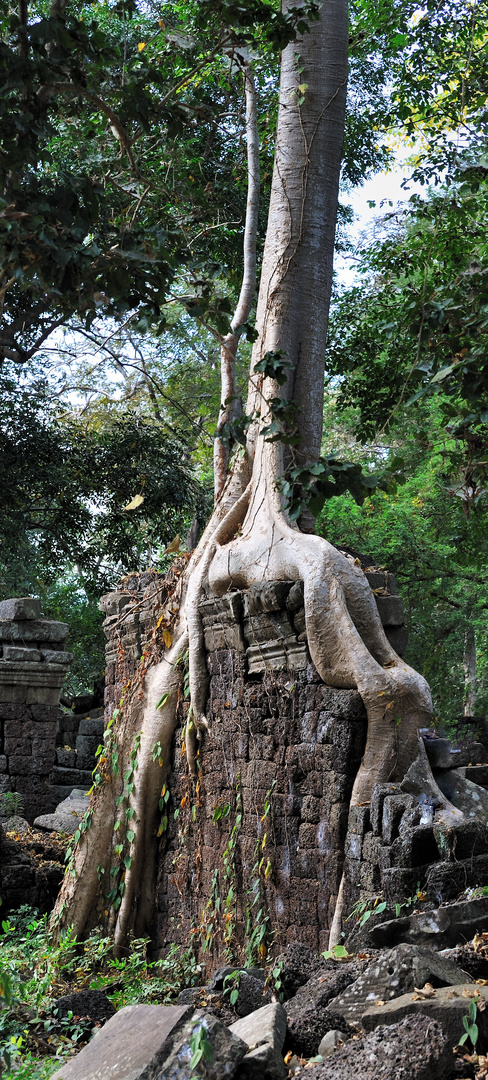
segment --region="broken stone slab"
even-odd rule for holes
[[[21,598],[11,598],[0,602],[0,620],[34,620],[39,618],[41,614],[41,603],[40,599],[31,597],[25,597]],[[0,625],[0,638],[2,629]]]
[[[37,649],[19,646],[3,645],[3,660],[14,662],[33,662],[37,663],[41,661],[41,654]]]
[[[68,634],[69,628],[67,624],[53,620],[40,620],[18,622],[7,620],[0,623],[0,636],[3,640],[14,641],[34,641],[46,643],[64,641]]]
[[[230,1025],[229,1030],[247,1043],[248,1050],[253,1050],[263,1044],[269,1044],[279,1055],[283,1049],[287,1026],[287,1016],[283,1005],[278,1002],[273,1002],[262,1007],[243,1018]]]
[[[434,770],[434,777],[441,791],[450,802],[463,813],[465,818],[479,820],[485,823],[488,821],[488,791],[463,776],[462,772],[456,769]]]
[[[281,1055],[269,1044],[265,1043],[246,1054],[237,1068],[235,1075],[235,1080],[285,1080],[288,1076],[288,1070]]]
[[[205,1059],[205,1080],[231,1080],[247,1051],[246,1043],[235,1035],[211,1014],[198,1010],[172,1035],[172,1046],[163,1063],[162,1068],[151,1063],[144,1074],[144,1080],[195,1080],[195,1071],[190,1068],[193,1051],[190,1045],[190,1039],[196,1035],[202,1036],[210,1045],[212,1054],[211,1059]],[[122,1080],[117,1073],[116,1080]]]
[[[474,980],[483,979],[488,981],[488,958],[485,953],[476,951],[475,948],[471,948],[463,945],[451,949],[443,950],[440,955],[449,959],[458,965],[461,969],[469,974]]]
[[[414,945],[402,944],[386,952],[373,961],[359,978],[336,997],[329,1001],[330,1010],[344,1016],[347,1021],[354,1023],[360,1022],[364,1011],[377,1000],[388,1001],[403,993],[412,992],[415,987],[423,987],[428,981],[434,986],[451,985],[462,982],[471,982],[470,978],[454,963],[441,957],[430,949]]]
[[[50,832],[54,831],[64,833],[68,835],[73,835],[90,804],[90,797],[85,790],[74,788],[69,797],[58,804],[53,814],[41,815],[34,820],[34,827]]]
[[[368,939],[377,948],[390,947],[401,942],[428,946],[432,949],[440,949],[457,946],[461,941],[471,940],[476,932],[480,933],[488,929],[488,897],[441,906],[436,909],[380,923],[370,929]]]
[[[174,1043],[192,1012],[191,1006],[159,1006],[138,1004],[120,1009],[78,1054],[53,1075],[52,1080],[139,1080],[160,1077],[162,1068],[171,1052]]]
[[[488,1034],[488,1017],[485,1012],[488,1002],[488,988],[475,985],[471,982],[456,985],[438,987],[432,996],[423,998],[420,994],[414,992],[406,993],[382,1005],[373,1005],[362,1014],[362,1025],[367,1032],[374,1030],[379,1025],[396,1024],[413,1013],[419,1013],[437,1022],[442,1026],[451,1048],[456,1045],[464,1032],[463,1017],[468,1015],[471,1002],[477,998],[481,998],[486,1006],[477,1012],[477,1023],[482,1042]]]
[[[452,1074],[453,1060],[449,1042],[441,1025],[425,1016],[409,1016],[400,1023],[389,1026],[380,1026],[372,1033],[358,1040],[349,1041],[324,1062],[307,1070],[304,1074],[308,1080],[404,1080],[444,1080]]]

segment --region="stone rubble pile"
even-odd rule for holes
[[[108,1000],[106,1012],[96,999],[97,1016],[111,1017],[85,1048],[53,1075],[53,1080],[189,1080],[200,1075],[208,1080],[285,1080],[294,1076],[301,1080],[363,1080],[451,1080],[474,1077],[472,1048],[458,1045],[475,1002],[478,1028],[477,1054],[483,1054],[488,1047],[488,980],[481,975],[478,982],[448,954],[405,942],[382,952],[372,949],[340,961],[319,955],[306,945],[290,944],[277,961],[282,985],[295,991],[283,1004],[274,999],[263,1005],[270,992],[259,969],[238,970],[239,993],[234,1009],[241,1017],[233,1020],[225,981],[237,970],[229,966],[218,971],[206,986],[182,991],[175,1006],[137,1005],[123,1008],[112,1017]],[[477,951],[480,938],[456,951],[463,957],[476,958],[477,970],[488,976],[488,951]],[[478,929],[488,924],[488,900],[483,900],[483,911],[478,909]],[[87,1005],[73,994],[68,1001],[76,1016]],[[202,1051],[200,1068],[191,1061],[199,1047]],[[256,999],[249,993],[250,982],[261,988]]]

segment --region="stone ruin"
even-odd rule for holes
[[[22,842],[27,823],[49,827],[50,816],[59,802],[69,796],[76,787],[87,791],[91,787],[96,749],[103,737],[103,709],[82,715],[62,710],[59,705],[61,688],[72,657],[65,647],[69,626],[59,621],[41,618],[41,600],[34,598],[16,598],[0,602],[0,796],[12,795],[10,801],[0,799],[0,897],[3,912],[27,903],[44,911],[52,909],[64,870],[64,842],[30,831],[28,844]],[[21,839],[2,836],[1,821],[10,818],[13,810]],[[66,818],[65,831],[73,831],[72,819]]]
[[[51,812],[53,801],[51,775],[55,759],[56,732],[59,715],[59,700],[61,688],[72,657],[63,647],[68,633],[68,626],[62,622],[41,618],[41,601],[30,597],[0,601],[0,792],[17,792],[21,795],[26,818],[31,821],[40,813]]]
[[[187,707],[181,695],[179,726],[174,736],[166,825],[161,841],[154,936],[161,948],[173,941],[187,944],[191,937],[218,962],[233,941],[271,939],[278,948],[297,941],[319,949],[326,948],[341,877],[345,870],[345,912],[361,899],[383,894],[389,903],[403,903],[420,884],[434,904],[457,895],[465,888],[488,883],[488,831],[479,821],[469,820],[476,798],[485,799],[488,821],[488,794],[471,784],[488,784],[488,764],[472,765],[472,750],[435,761],[442,740],[425,738],[439,785],[456,803],[456,786],[468,820],[454,832],[439,831],[433,824],[433,808],[413,780],[377,786],[370,806],[348,809],[353,782],[365,747],[367,718],[358,692],[324,686],[310,659],[307,645],[301,584],[281,581],[201,601],[209,677],[208,732],[202,738],[198,784],[191,783],[181,748]],[[166,581],[154,571],[126,577],[117,591],[101,599],[107,637],[106,672],[106,723],[143,658],[162,650],[156,625],[169,590]],[[402,605],[392,574],[364,565],[388,637],[400,655],[407,644]],[[477,742],[477,761],[488,762],[484,744]]]

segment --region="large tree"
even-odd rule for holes
[[[143,709],[138,708],[137,692],[127,697],[107,736],[106,758],[112,761],[95,796],[58,903],[56,919],[81,933],[95,917],[100,875],[117,866],[124,851],[126,871],[122,891],[112,903],[107,919],[120,948],[130,930],[145,932],[153,914],[161,771],[168,768],[176,715],[181,655],[189,649],[190,706],[185,739],[190,770],[195,774],[197,741],[206,727],[207,678],[199,602],[203,592],[221,596],[229,590],[276,579],[303,580],[308,641],[311,656],[323,680],[331,686],[357,688],[368,709],[368,742],[352,793],[352,804],[368,802],[375,782],[401,779],[419,752],[418,728],[430,723],[431,705],[428,683],[397,656],[385,637],[372,591],[359,565],[314,533],[311,515],[301,503],[300,489],[316,474],[318,483],[329,467],[320,461],[324,359],[346,97],[348,26],[346,0],[325,0],[319,11],[282,52],[275,159],[266,239],[260,284],[247,411],[249,424],[245,447],[235,455],[228,477],[209,522],[179,584],[179,607],[170,649],[145,675]],[[113,806],[125,796],[130,810],[126,824],[121,820],[114,835]],[[460,817],[439,795],[444,822]],[[134,770],[134,729],[137,733],[137,774]],[[336,934],[340,913],[340,900],[332,934]],[[288,512],[292,496],[296,513]],[[431,792],[435,782],[425,774]]]

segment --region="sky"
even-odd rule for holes
[[[413,192],[426,191],[420,185],[410,182],[407,189],[401,187],[402,182],[407,180],[412,170],[404,161],[391,171],[379,173],[359,187],[346,194],[342,201],[351,205],[356,215],[354,223],[348,228],[349,237],[359,250],[366,242],[370,243],[374,238],[383,238],[384,232],[382,222],[385,215],[390,214],[402,203],[406,203]],[[338,280],[345,287],[352,287],[355,282],[356,262],[354,252],[336,255],[334,265]],[[375,206],[370,206],[368,202],[374,202]]]

